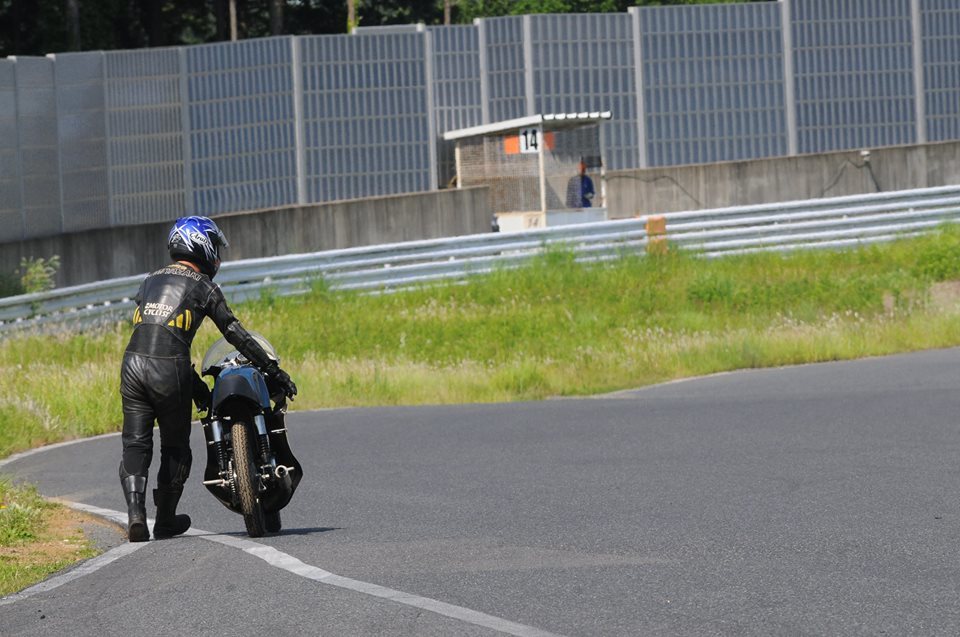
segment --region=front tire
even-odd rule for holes
[[[249,537],[262,537],[265,533],[265,517],[259,498],[259,487],[260,481],[258,465],[253,461],[255,456],[253,446],[254,440],[247,423],[238,422],[232,427],[233,441],[233,457],[236,483],[243,517]]]

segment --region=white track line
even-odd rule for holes
[[[0,606],[16,602],[40,593],[46,592],[81,577],[92,573],[124,556],[146,546],[148,543],[131,543],[127,542],[109,550],[101,555],[84,562],[76,568],[46,580],[28,588],[0,599]],[[127,522],[126,515],[119,512],[58,499],[52,499],[62,504],[118,523],[125,527]],[[148,520],[148,524],[152,526],[153,520]]]
[[[243,551],[266,562],[272,566],[310,580],[417,608],[467,623],[520,637],[561,637],[557,634],[463,607],[370,583],[348,578],[305,563],[294,557],[269,546],[245,539],[192,528],[186,534]],[[84,575],[91,573],[123,556],[149,544],[145,543],[125,543],[71,571],[0,600],[0,605],[11,603],[32,595],[50,590]],[[70,501],[57,500],[67,506],[126,525],[126,513]],[[153,520],[147,520],[151,527]]]
[[[338,575],[305,563],[272,547],[248,540],[191,528],[186,534],[230,547],[239,549],[287,572],[321,583],[357,592],[428,611],[468,623],[519,637],[561,637],[560,635],[463,607]],[[9,604],[39,593],[51,590],[80,577],[92,573],[118,559],[149,544],[144,543],[125,543],[85,563],[77,568],[7,597],[0,599],[0,605]],[[48,450],[113,436],[120,436],[118,432],[88,438],[73,440],[32,449],[0,460],[0,468],[7,464]],[[125,513],[76,502],[58,500],[66,506],[114,521],[125,527],[127,522]],[[148,523],[152,528],[153,522],[151,518]]]

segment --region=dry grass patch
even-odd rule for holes
[[[0,596],[8,595],[41,581],[50,575],[79,561],[95,556],[97,552],[85,535],[84,528],[93,525],[110,525],[87,514],[75,511],[61,505],[41,500],[33,490],[8,487],[0,504],[0,524],[8,531],[0,545]]]

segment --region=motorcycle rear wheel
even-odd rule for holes
[[[253,444],[254,440],[251,434],[250,425],[242,422],[237,422],[233,427],[233,453],[234,467],[238,494],[240,498],[242,514],[249,537],[262,537],[265,532],[265,518],[262,506],[259,499],[259,470],[254,460]]]

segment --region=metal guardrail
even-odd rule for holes
[[[436,281],[486,273],[498,268],[518,268],[551,246],[563,245],[582,261],[608,260],[624,254],[644,254],[650,245],[666,243],[711,258],[750,252],[840,248],[893,240],[923,233],[942,224],[960,222],[960,186],[847,197],[644,216],[632,219],[547,228],[515,233],[494,233],[227,262],[216,279],[231,302],[259,297],[265,291],[278,296],[306,293],[321,279],[329,289],[380,292]],[[27,295],[0,299],[0,334],[52,325],[84,326],[125,317],[133,310],[134,297],[144,274]]]

